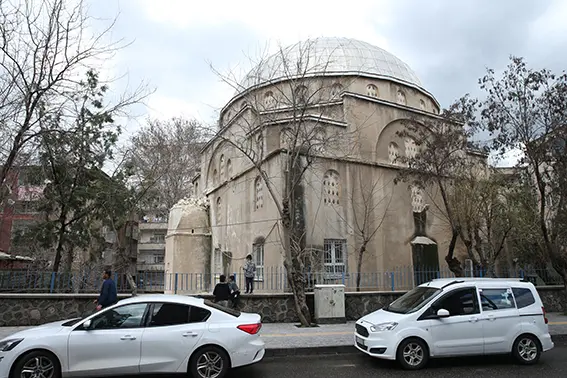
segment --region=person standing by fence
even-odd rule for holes
[[[111,270],[105,270],[103,275],[103,279],[104,279],[99,297],[95,302],[97,305],[96,310],[99,311],[103,309],[113,305],[118,302],[117,294],[117,290],[115,282],[111,278]]]
[[[249,255],[246,258],[246,262],[243,268],[246,284],[246,290],[245,294],[253,294],[254,288],[254,280],[256,272],[256,266],[254,262],[252,261],[252,257],[253,256]]]

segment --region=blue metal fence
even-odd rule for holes
[[[436,269],[417,269],[413,267],[399,267],[391,270],[368,273],[324,272],[305,271],[304,275],[307,283],[308,291],[318,284],[344,284],[347,291],[363,290],[394,291],[408,290],[419,284],[437,278],[451,278],[455,276],[448,268]],[[0,292],[37,293],[97,293],[102,283],[102,278],[99,272],[69,272],[61,273],[30,271],[0,271]],[[151,271],[153,272],[139,272],[135,277],[137,287],[141,292],[203,293],[210,292],[219,279],[220,273],[167,273]],[[254,284],[254,292],[281,293],[288,290],[287,274],[283,267],[265,267],[258,269]],[[552,269],[521,269],[508,271],[499,269],[495,277],[504,278],[522,278],[530,281],[539,286],[556,285],[564,285],[560,276]],[[131,289],[125,274],[114,273],[114,278],[119,292],[130,292]],[[243,292],[246,288],[245,276],[239,272],[229,273],[225,275],[235,275],[237,284]],[[483,277],[488,275],[483,270],[473,272],[467,272],[469,276]]]

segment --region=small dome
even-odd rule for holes
[[[239,85],[239,93],[253,87],[282,80],[290,79],[294,77],[359,75],[399,81],[411,86],[423,89],[421,82],[416,74],[406,63],[387,51],[368,43],[353,39],[343,38],[318,38],[300,42],[286,48],[271,56],[250,71]]]
[[[206,234],[210,232],[209,228],[208,211],[207,213],[208,202],[204,199],[189,198],[181,200],[170,209],[168,229],[168,234],[183,233]]]

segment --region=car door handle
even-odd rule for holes
[[[121,340],[136,340],[136,337],[128,335],[121,337]]]
[[[469,322],[476,323],[478,320],[478,318],[474,317],[473,317],[469,319]]]
[[[184,337],[196,337],[197,335],[197,333],[191,332],[186,332],[181,335]]]

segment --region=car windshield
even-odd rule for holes
[[[383,309],[390,312],[404,314],[412,313],[419,310],[433,298],[441,292],[441,290],[437,288],[420,286],[413,289],[402,296]]]
[[[75,325],[86,318],[87,317],[82,317],[78,318],[72,319],[61,325],[64,327],[71,327]]]

